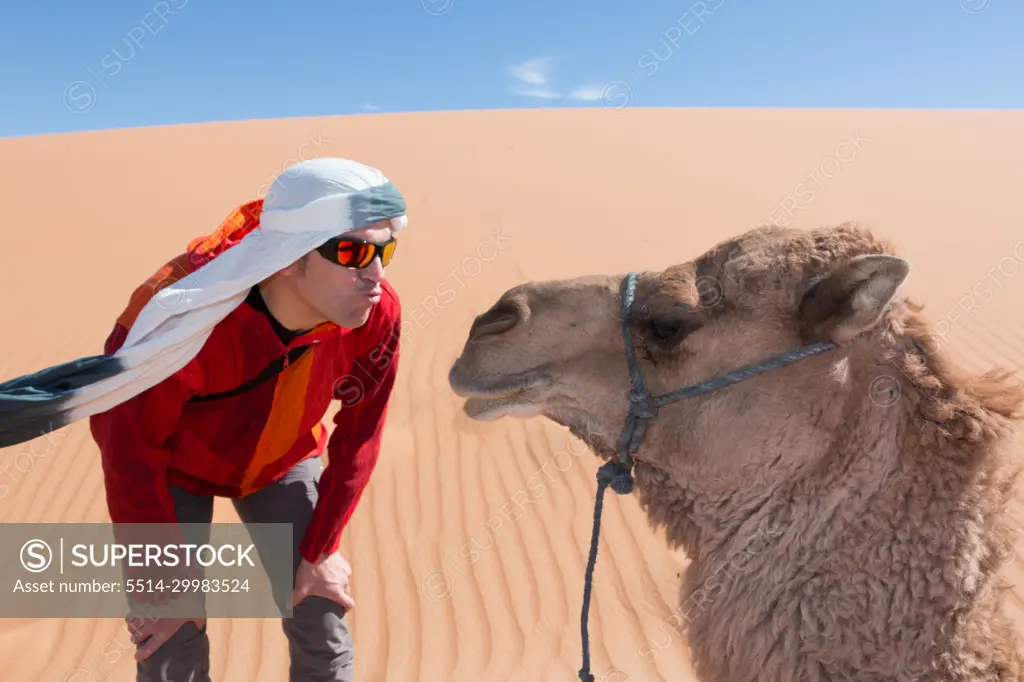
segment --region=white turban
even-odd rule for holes
[[[407,225],[404,198],[379,170],[344,158],[318,158],[289,167],[277,177],[264,198],[258,226],[244,238],[183,278],[155,293],[136,318],[123,345],[112,355],[88,356],[0,384],[0,448],[23,442],[87,416],[106,411],[144,391],[178,371],[196,356],[216,325],[244,301],[251,287],[291,264],[335,236],[389,219],[394,233]]]

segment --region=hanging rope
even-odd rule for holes
[[[595,678],[590,672],[590,656],[588,626],[588,614],[592,584],[592,578],[597,555],[603,499],[606,488],[610,485],[615,492],[621,495],[631,494],[633,487],[633,481],[630,471],[614,461],[609,461],[598,470],[597,477],[598,484],[595,505],[593,526],[590,551],[586,573],[581,620],[581,628],[583,648],[583,663],[578,675],[583,682],[594,682]]]

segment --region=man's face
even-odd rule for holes
[[[288,269],[297,294],[317,315],[346,328],[357,328],[366,323],[373,305],[379,302],[382,292],[381,283],[386,272],[377,255],[367,268],[359,269],[342,266],[328,260],[315,251]],[[391,224],[385,220],[359,230],[348,232],[344,236],[382,244],[392,237]]]

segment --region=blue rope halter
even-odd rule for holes
[[[652,395],[643,384],[629,328],[628,316],[635,297],[636,273],[630,272],[623,280],[621,298],[621,323],[632,387],[629,397],[630,405],[624,429],[618,442],[618,460],[605,463],[597,472],[597,489],[591,545],[585,580],[581,621],[583,663],[578,675],[582,682],[596,682],[590,671],[590,656],[587,615],[589,608],[593,573],[598,547],[601,515],[605,490],[609,485],[617,494],[624,495],[633,491],[633,455],[639,447],[644,436],[647,421],[657,416],[660,407],[682,399],[708,393],[766,372],[835,348],[834,344],[823,342],[811,344],[700,383],[657,396]]]

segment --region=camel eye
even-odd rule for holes
[[[672,317],[654,317],[648,323],[649,331],[654,340],[664,347],[671,347],[679,344],[689,331],[689,327],[681,319]]]

